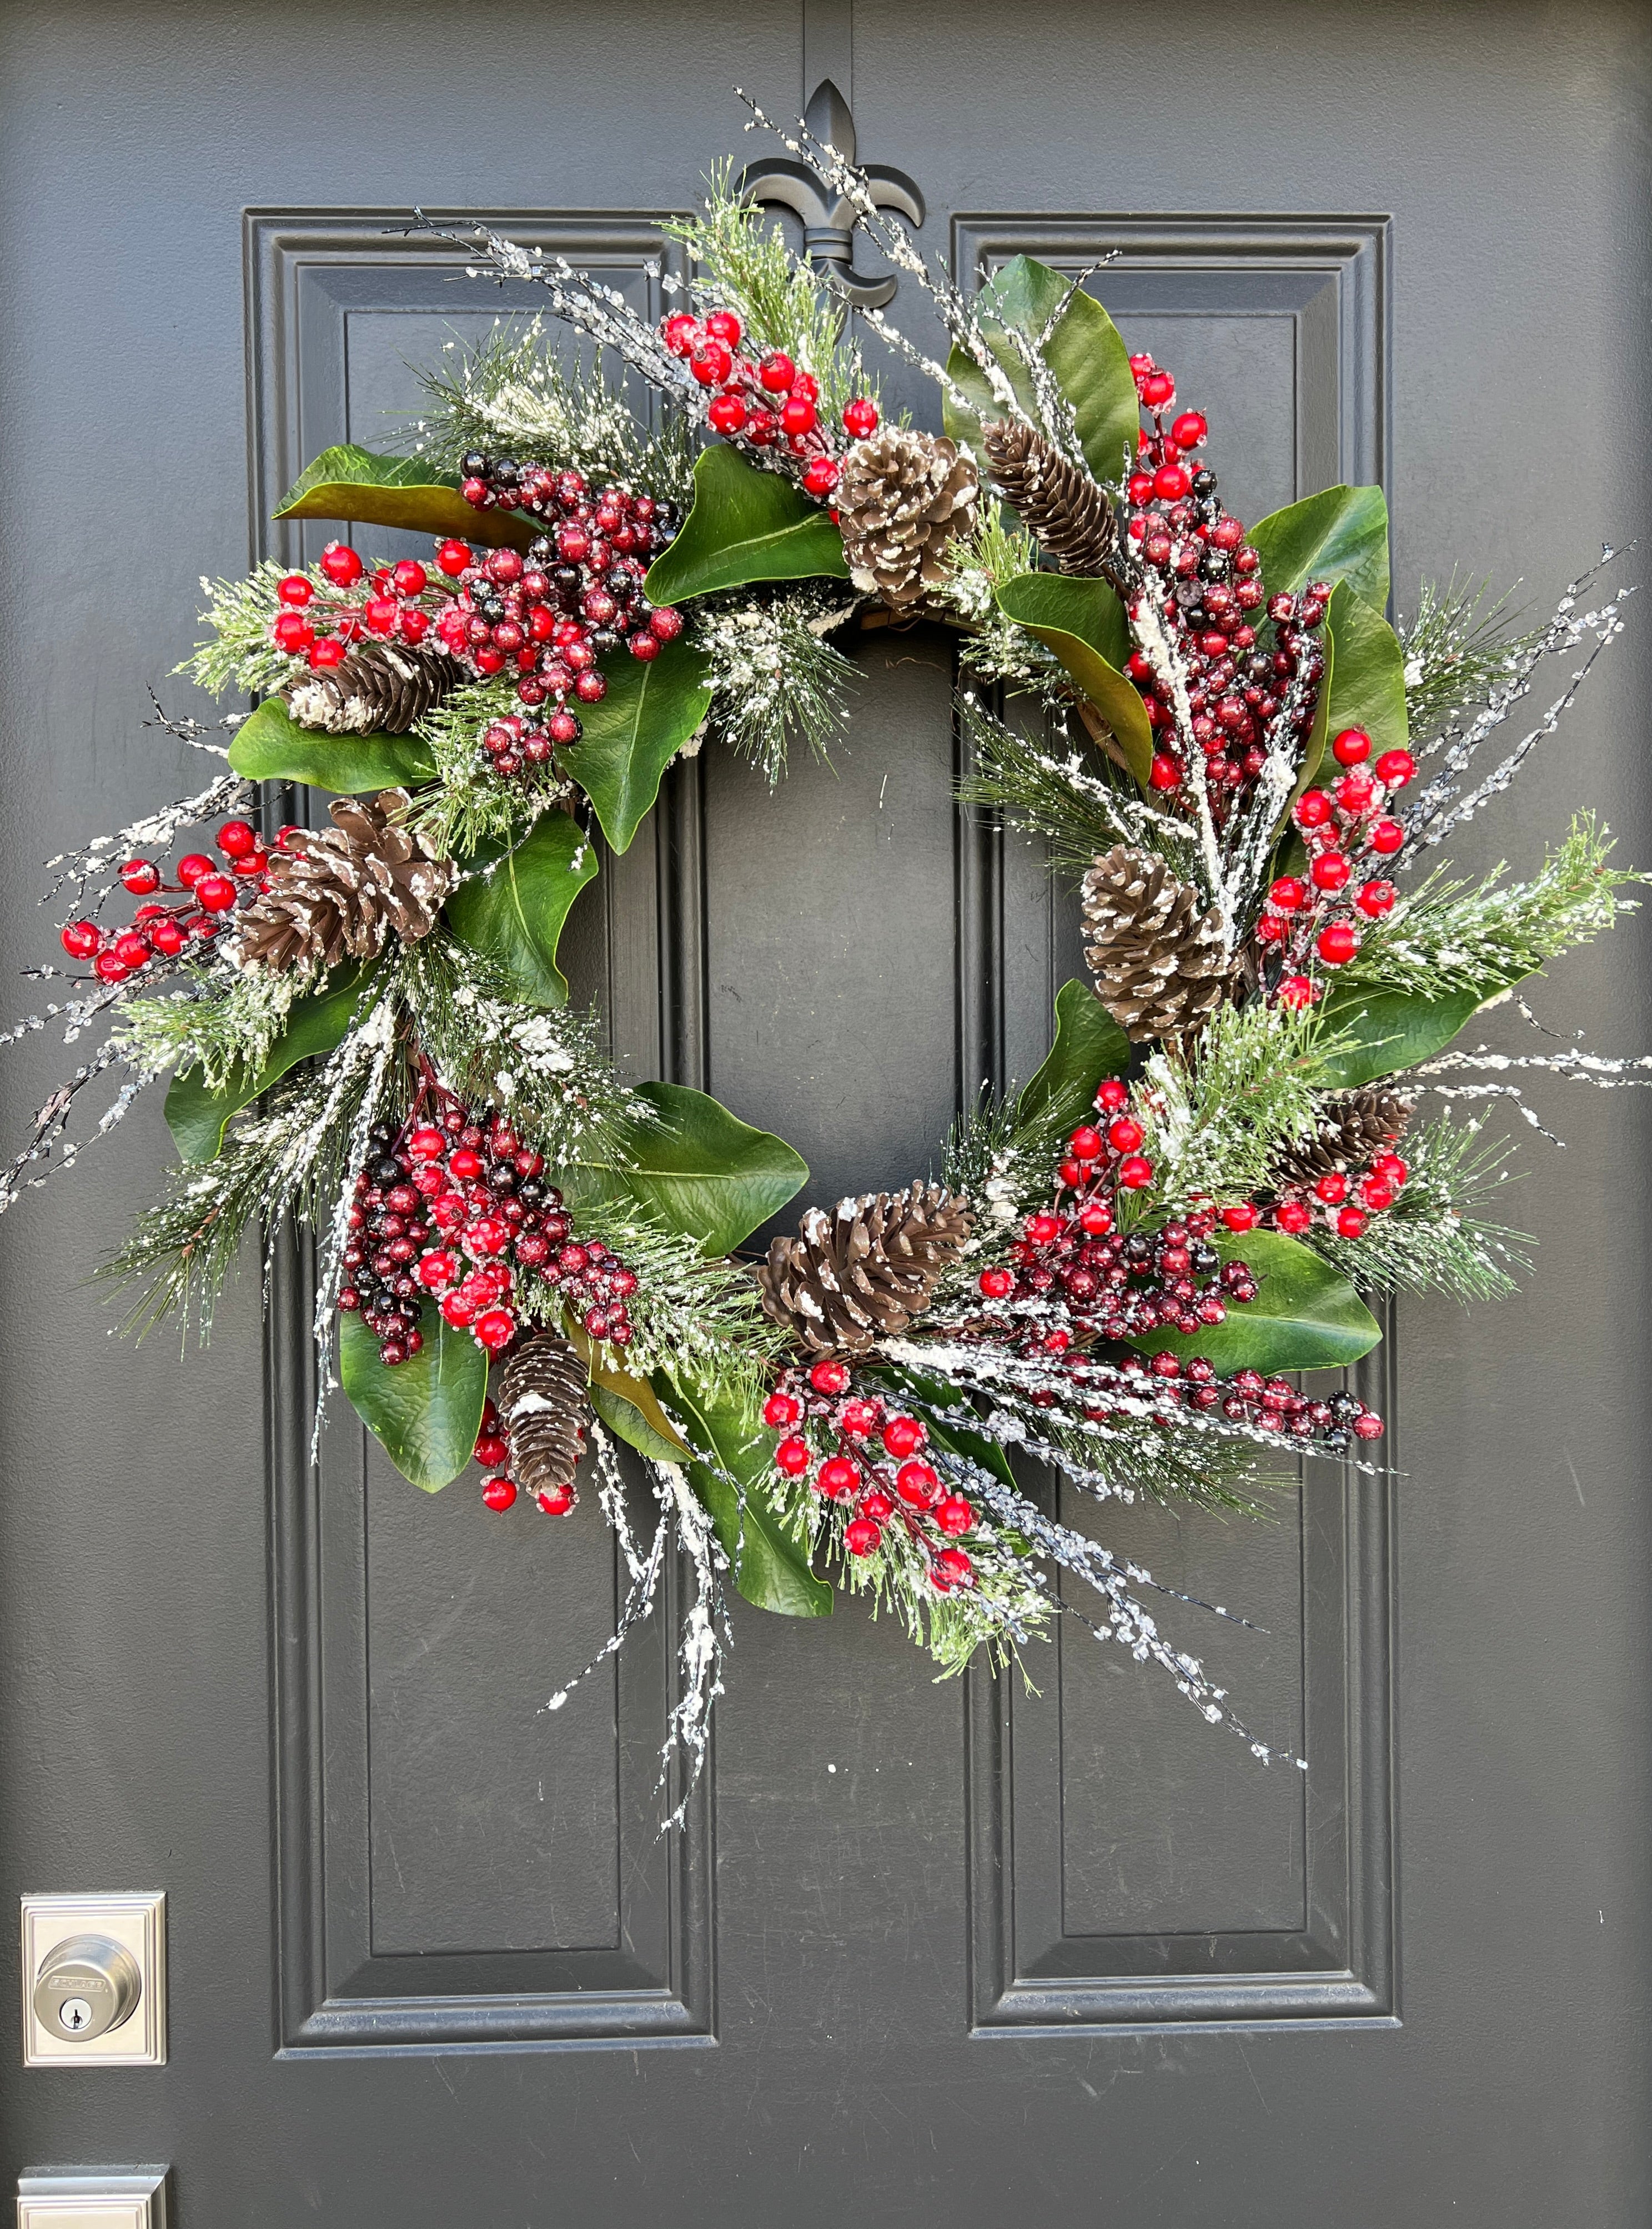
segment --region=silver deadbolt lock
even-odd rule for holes
[[[72,1936],[56,1944],[45,1957],[34,1986],[35,2015],[48,2032],[69,2040],[91,2042],[124,2024],[136,2009],[142,1992],[142,1976],[137,1960],[125,1946],[104,1935],[87,1933]]]

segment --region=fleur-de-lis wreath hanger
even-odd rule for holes
[[[852,262],[856,215],[847,198],[827,196],[814,172],[798,161],[778,158],[747,168],[740,182],[742,193],[758,203],[788,208],[802,220],[805,255],[855,309],[881,308],[890,302],[897,291],[897,277],[865,278],[855,271]],[[856,164],[856,132],[850,106],[832,80],[821,81],[808,103],[804,120],[811,135],[830,145],[850,164]],[[875,207],[893,209],[921,227],[924,218],[924,202],[916,183],[902,170],[886,166],[864,165]]]

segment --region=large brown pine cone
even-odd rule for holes
[[[368,642],[351,652],[335,667],[307,674],[282,692],[292,717],[299,727],[333,734],[405,733],[457,683],[460,670],[441,651],[428,644]]]
[[[1366,1085],[1325,1102],[1316,1131],[1281,1148],[1275,1166],[1278,1185],[1310,1185],[1327,1173],[1366,1168],[1376,1154],[1392,1150],[1403,1133],[1412,1111],[1411,1100],[1379,1085]]]
[[[587,1369],[569,1341],[557,1333],[543,1331],[526,1341],[507,1364],[498,1386],[498,1408],[511,1449],[511,1473],[519,1487],[531,1497],[545,1494],[556,1514],[573,1506],[574,1483],[591,1416]]]
[[[758,1275],[764,1311],[813,1353],[862,1352],[881,1337],[897,1335],[928,1307],[941,1274],[958,1258],[971,1232],[972,1219],[967,1202],[937,1185],[916,1183],[900,1193],[845,1198],[832,1211],[812,1208],[802,1217],[798,1237],[776,1237]]]
[[[1115,512],[1108,494],[1090,475],[1066,459],[1034,428],[1020,421],[990,421],[981,424],[982,444],[990,476],[1038,544],[1070,575],[1107,578],[1118,587],[1128,567],[1122,550]]]
[[[1133,1042],[1180,1037],[1201,1025],[1219,1002],[1231,970],[1217,909],[1204,909],[1198,890],[1180,882],[1160,858],[1121,844],[1097,859],[1082,884],[1083,916],[1088,936],[1086,954],[1102,1003]]]
[[[295,968],[312,972],[331,967],[346,957],[366,960],[381,951],[393,933],[410,941],[427,935],[457,875],[452,861],[431,859],[401,819],[410,801],[406,790],[390,789],[373,799],[340,798],[331,805],[332,830],[296,832],[269,855],[268,887],[235,919],[235,951],[241,964],[260,966],[279,973]]]
[[[854,584],[897,610],[910,608],[947,576],[942,552],[954,536],[971,530],[980,483],[975,465],[950,440],[890,425],[848,450],[836,495],[845,551]]]

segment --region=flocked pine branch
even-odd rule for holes
[[[1054,863],[1083,871],[1101,854],[1122,841],[1160,852],[1182,871],[1187,871],[1192,851],[1192,832],[1186,823],[1155,809],[1132,782],[1120,777],[1086,745],[1079,747],[1063,723],[1047,738],[1022,736],[992,712],[973,689],[966,687],[958,695],[960,718],[970,749],[971,770],[959,787],[961,800],[996,810],[1011,825],[1048,841]]]
[[[773,787],[785,773],[789,740],[796,736],[823,761],[845,716],[846,694],[856,680],[856,668],[829,638],[857,609],[843,591],[800,582],[778,594],[749,590],[700,600],[696,607],[695,643],[709,659],[714,696],[707,723],[736,754],[749,759]]]
[[[1488,1217],[1488,1211],[1517,1174],[1509,1166],[1513,1145],[1505,1138],[1487,1139],[1477,1119],[1460,1123],[1445,1118],[1407,1131],[1398,1149],[1407,1164],[1407,1179],[1391,1209],[1369,1219],[1359,1240],[1347,1241],[1317,1221],[1301,1239],[1366,1294],[1439,1293],[1466,1301],[1501,1298],[1514,1289],[1517,1278],[1530,1268],[1530,1237]]]
[[[1415,754],[1427,755],[1430,741],[1461,707],[1483,704],[1523,657],[1537,647],[1542,630],[1514,631],[1508,592],[1488,604],[1488,585],[1484,580],[1460,584],[1455,574],[1444,586],[1427,581],[1422,585],[1416,617],[1398,630],[1404,652],[1407,721]]]
[[[1187,1055],[1160,1049],[1148,1060],[1140,1097],[1147,1116],[1148,1140],[1144,1149],[1154,1165],[1154,1198],[1244,1198],[1266,1188],[1281,1146],[1314,1131],[1327,1062],[1341,1043],[1311,1007],[1295,1010],[1255,999],[1243,1006],[1219,1005]]]

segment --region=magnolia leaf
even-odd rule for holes
[[[999,589],[997,601],[1007,616],[1029,628],[1057,657],[1108,723],[1135,777],[1146,787],[1153,757],[1152,731],[1141,694],[1118,668],[1128,653],[1128,624],[1118,597],[1104,581],[1038,572],[1017,576]]]
[[[1096,1087],[1106,1077],[1122,1074],[1130,1062],[1130,1042],[1086,981],[1074,978],[1061,987],[1055,1002],[1056,1035],[1050,1054],[1019,1095],[1016,1112],[1020,1126],[1043,1120],[1064,1131],[1090,1119]]]
[[[225,1126],[234,1114],[260,1095],[300,1061],[331,1053],[343,1039],[360,1009],[369,975],[352,967],[342,971],[338,979],[296,1000],[290,1010],[287,1026],[261,1067],[252,1070],[237,1064],[228,1082],[216,1090],[208,1089],[198,1068],[175,1076],[168,1089],[164,1112],[182,1160],[187,1164],[210,1162],[221,1153]]]
[[[847,578],[841,533],[825,509],[780,474],[760,470],[724,444],[714,444],[702,453],[694,467],[695,497],[689,516],[667,549],[654,562],[645,581],[645,594],[653,605],[665,606],[751,582],[826,575]]]
[[[1380,610],[1389,595],[1388,519],[1385,496],[1380,487],[1337,485],[1270,514],[1253,526],[1247,539],[1261,556],[1263,577],[1270,594],[1297,591],[1310,580],[1347,583],[1355,593]]]
[[[545,530],[543,523],[511,511],[475,508],[463,498],[456,479],[433,473],[422,460],[378,455],[351,443],[331,447],[316,459],[276,507],[275,518],[323,519],[368,524],[524,550]]]
[[[436,1492],[460,1474],[471,1461],[486,1397],[488,1358],[469,1333],[447,1326],[435,1305],[427,1304],[421,1313],[421,1350],[393,1368],[382,1363],[377,1337],[355,1312],[341,1317],[340,1373],[344,1392],[357,1413],[403,1475],[427,1492]]]
[[[681,1463],[691,1452],[665,1416],[650,1384],[607,1359],[604,1350],[590,1339],[571,1315],[564,1314],[563,1333],[584,1362],[590,1379],[589,1397],[598,1416],[637,1451],[654,1461]]]
[[[1348,1050],[1325,1061],[1323,1081],[1327,1089],[1349,1090],[1431,1058],[1455,1038],[1483,1002],[1485,992],[1471,989],[1434,999],[1415,992],[1380,989],[1353,984],[1333,989],[1321,1011],[1326,1030],[1353,1040]]]
[[[702,723],[712,696],[704,658],[685,637],[678,639],[649,663],[622,656],[607,672],[607,692],[597,704],[579,706],[582,741],[561,754],[562,764],[588,795],[607,841],[615,852],[624,852],[654,803],[666,766]]]
[[[807,1548],[794,1538],[782,1524],[769,1498],[776,1476],[772,1460],[773,1442],[754,1411],[730,1397],[674,1381],[671,1390],[691,1429],[721,1466],[721,1473],[697,1461],[686,1465],[691,1483],[708,1512],[742,1595],[756,1607],[781,1615],[817,1617],[832,1614],[832,1589],[812,1573]]]
[[[1335,646],[1328,691],[1322,689],[1321,700],[1327,707],[1327,730],[1331,738],[1352,727],[1369,734],[1372,747],[1371,762],[1386,750],[1405,748],[1408,739],[1404,651],[1397,635],[1379,610],[1364,600],[1345,581],[1334,588],[1326,620]]]
[[[435,779],[436,767],[428,746],[412,736],[332,735],[302,728],[293,722],[279,697],[266,698],[241,725],[228,756],[232,770],[251,780],[292,780],[338,794],[357,794],[396,787],[413,787]]]
[[[983,287],[978,305],[993,350],[1024,407],[1036,421],[1039,415],[1025,360],[1007,333],[1015,331],[1036,339],[1066,301],[1040,352],[1073,412],[1079,441],[1093,475],[1102,482],[1117,482],[1135,451],[1141,407],[1126,344],[1103,307],[1068,277],[1025,256],[1016,256]],[[967,410],[945,397],[942,413],[947,434],[980,451],[980,421],[1004,417],[1006,409],[980,367],[963,350],[955,346],[948,362],[948,380],[970,398]]]
[[[614,1164],[582,1163],[566,1166],[561,1177],[571,1205],[593,1198],[627,1204],[652,1223],[695,1238],[708,1258],[726,1255],[795,1195],[808,1178],[807,1165],[784,1140],[742,1121],[714,1099],[685,1086],[646,1082],[638,1094],[657,1111],[658,1121],[631,1124],[622,1133]]]
[[[1258,1275],[1258,1296],[1248,1304],[1230,1303],[1226,1321],[1186,1336],[1159,1330],[1129,1342],[1147,1353],[1168,1349],[1178,1354],[1206,1356],[1224,1376],[1248,1367],[1265,1373],[1347,1366],[1371,1350],[1380,1340],[1380,1329],[1347,1281],[1306,1246],[1278,1232],[1256,1230],[1218,1241],[1224,1259],[1244,1259]]]
[[[543,1007],[561,1007],[567,1002],[568,983],[556,963],[557,944],[565,919],[577,894],[599,872],[595,845],[569,814],[553,809],[543,813],[523,842],[455,889],[446,904],[445,920],[457,939],[498,965],[517,996]]]

